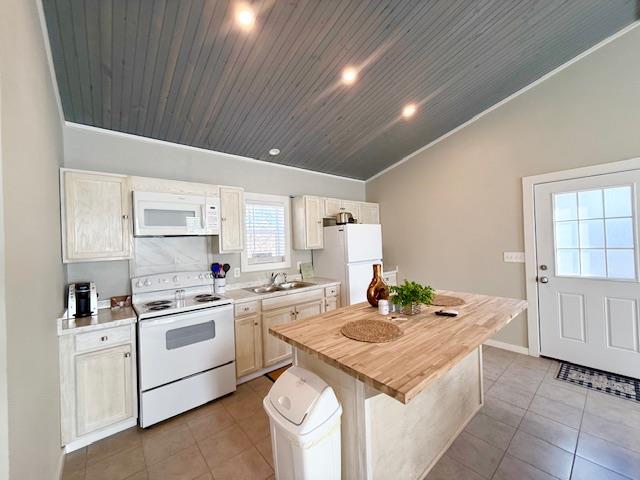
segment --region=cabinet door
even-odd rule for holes
[[[236,366],[237,377],[241,377],[259,369],[262,367],[262,353],[261,342],[262,334],[260,324],[260,315],[251,315],[243,318],[236,318],[235,323]]]
[[[321,199],[317,197],[305,196],[305,215],[306,223],[305,227],[306,231],[306,249],[319,249],[323,248],[323,233],[322,208]]]
[[[341,212],[347,212],[351,213],[354,218],[360,223],[360,216],[361,214],[359,206],[359,202],[356,202],[343,200],[341,206]]]
[[[313,302],[303,304],[295,306],[296,316],[296,320],[303,320],[314,316],[319,315],[323,312],[323,300],[318,300]]]
[[[221,228],[220,237],[220,253],[223,253],[242,250],[243,246],[244,216],[244,193],[242,189],[227,187],[220,187]]]
[[[325,312],[329,312],[337,309],[338,308],[338,304],[337,297],[327,297],[325,300]]]
[[[334,217],[341,211],[342,201],[339,199],[325,198],[323,202],[324,204],[324,217]]]
[[[130,205],[128,181],[127,177],[69,171],[64,171],[63,176],[64,200],[64,221],[63,258],[64,262],[100,260],[108,259],[127,258],[131,255],[131,235],[129,214]]]
[[[292,322],[295,318],[295,308],[289,307],[268,312],[264,312],[262,317],[263,343],[263,349],[264,367],[272,365],[288,358],[291,354],[291,346],[275,337],[268,332],[271,326]]]
[[[379,208],[378,204],[368,203],[360,203],[360,214],[359,223],[370,224],[379,224]]]
[[[81,436],[108,426],[131,417],[133,413],[131,344],[120,346],[80,355],[75,357],[76,392],[76,436]]]

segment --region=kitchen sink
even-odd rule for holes
[[[279,291],[287,291],[311,286],[315,285],[312,283],[297,281],[293,281],[291,282],[287,282],[275,285],[262,285],[264,286],[245,288],[244,290],[259,294],[268,293]]]
[[[277,286],[273,285],[264,285],[263,286],[247,288],[243,289],[254,293],[268,293],[278,291],[278,290]]]
[[[277,286],[277,290],[282,291],[295,289],[313,286],[314,284],[306,282],[296,281],[292,281],[294,282],[288,282],[280,284]]]

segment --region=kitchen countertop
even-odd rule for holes
[[[284,291],[280,291],[261,293],[257,293],[246,290],[242,288],[234,289],[227,288],[226,292],[224,296],[231,299],[236,303],[241,303],[254,300],[260,300],[266,298],[273,298],[317,289],[320,287],[326,287],[340,284],[340,282],[336,280],[318,277],[302,280],[290,280],[293,281],[301,281],[314,284],[312,286]]]
[[[98,314],[90,317],[84,317],[77,319],[59,318],[57,321],[58,336],[78,333],[130,324],[137,322],[137,317],[135,311],[130,307],[123,307],[115,309],[105,308],[98,310]]]
[[[368,343],[356,341],[343,336],[339,331],[346,322],[368,319],[385,319],[366,302],[346,307],[305,320],[271,327],[269,332],[294,347],[306,352],[354,377],[373,388],[406,404],[470,353],[527,308],[527,302],[522,300],[448,291],[438,291],[443,294],[461,297],[467,303],[453,308],[459,311],[459,317],[437,317],[434,312],[443,308],[434,306],[424,307],[422,313],[412,316],[393,314],[401,318],[393,321],[403,330],[404,335],[398,339],[387,343]]]

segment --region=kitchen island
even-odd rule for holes
[[[357,320],[386,318],[365,302],[302,321],[273,327],[269,332],[294,347],[294,363],[317,374],[332,386],[343,407],[342,428],[342,470],[344,479],[410,479],[423,478],[482,405],[482,343],[526,309],[527,303],[522,300],[455,292],[441,291],[437,293],[462,298],[465,304],[454,308],[461,314],[454,318],[434,315],[441,307],[424,307],[422,312],[412,317],[396,314],[385,317],[402,328],[403,336],[387,343],[368,343],[356,341],[343,336],[340,331],[346,323]]]

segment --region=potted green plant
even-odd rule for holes
[[[393,296],[389,299],[395,304],[400,306],[402,314],[411,315],[419,313],[421,309],[421,305],[430,305],[434,299],[435,293],[434,289],[429,286],[424,286],[416,282],[405,280],[402,285],[390,287],[390,291]]]

